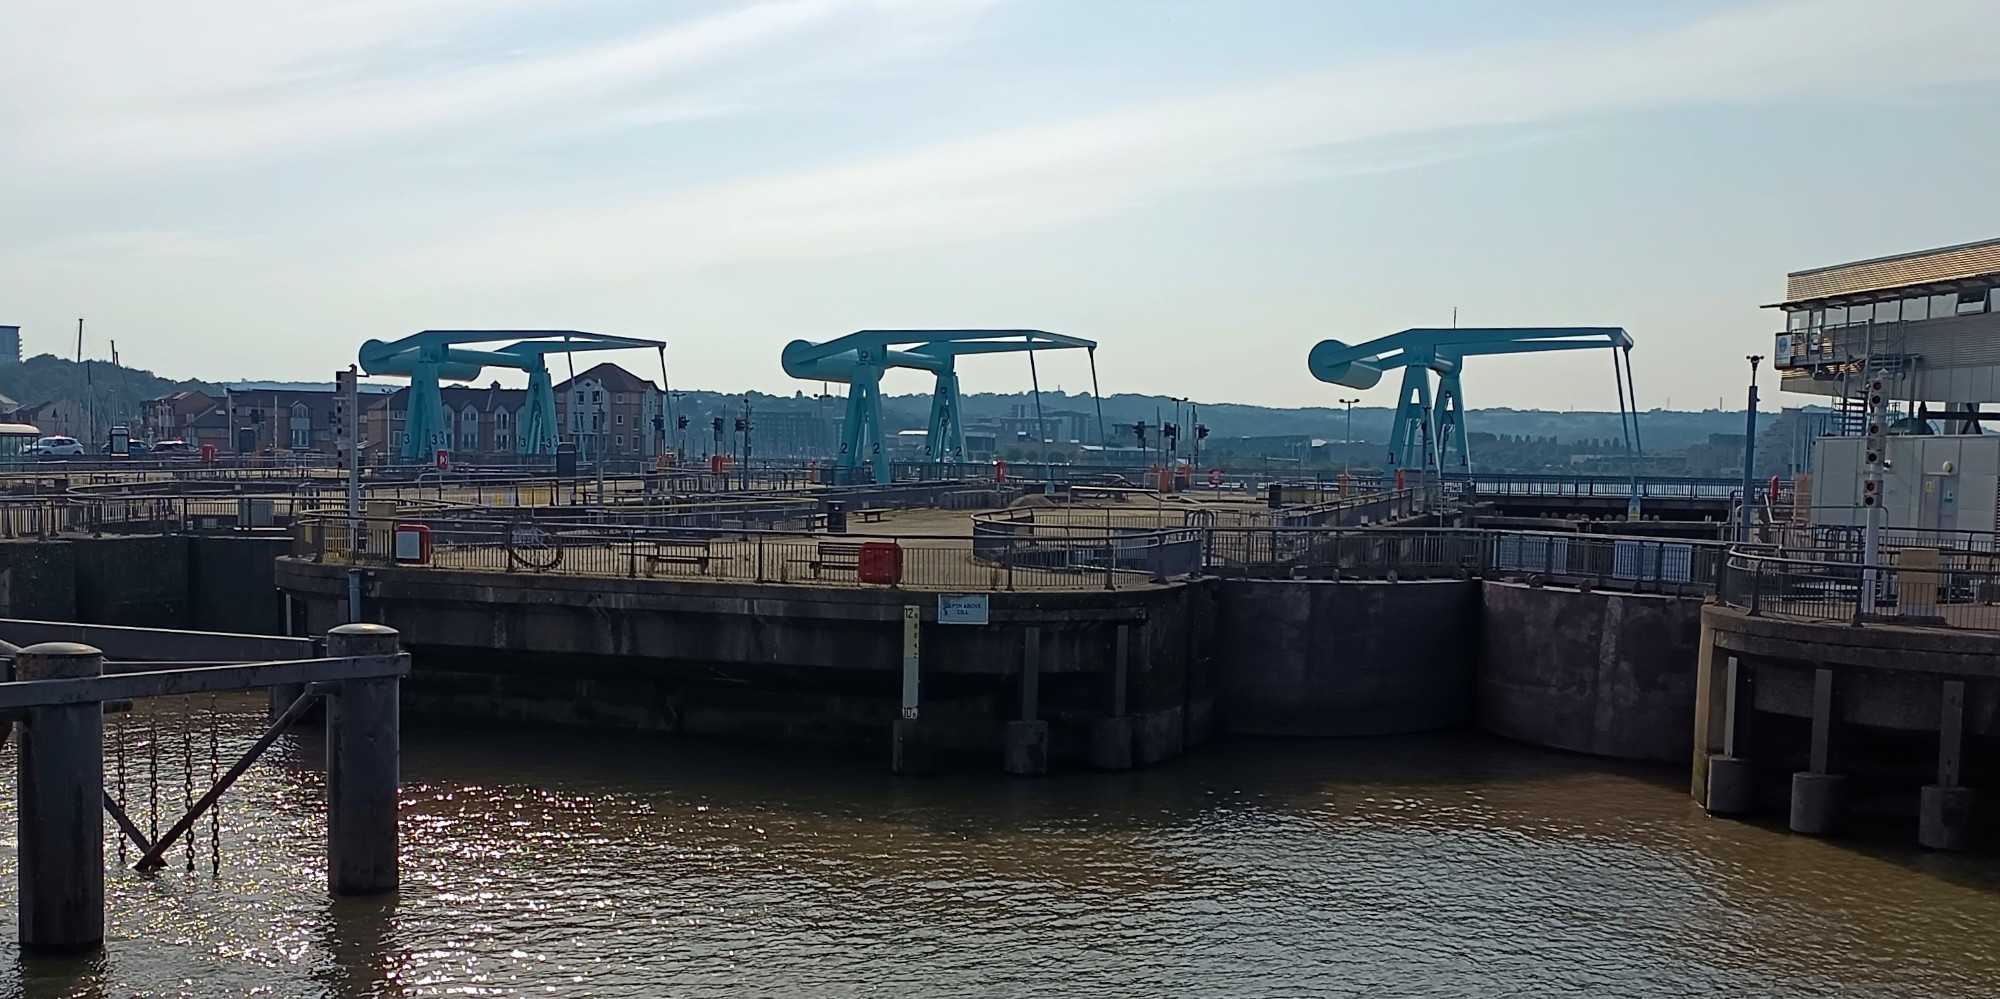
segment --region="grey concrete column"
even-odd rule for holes
[[[1020,699],[1020,719],[1006,723],[1003,733],[1003,771],[1015,775],[1041,775],[1047,772],[1048,723],[1037,718],[1041,645],[1041,630],[1037,625],[1026,628],[1019,689]]]
[[[1919,844],[1926,849],[1946,851],[1960,851],[1968,848],[1974,823],[1974,812],[1977,802],[1977,794],[1971,787],[1927,785],[1920,789],[1919,816]]]
[[[936,767],[935,752],[924,721],[916,718],[897,718],[892,721],[891,744],[891,764],[893,773],[906,776],[919,776],[933,773]]]
[[[334,895],[367,895],[395,891],[399,880],[399,680],[390,678],[339,681],[328,699],[326,717],[328,887]],[[328,656],[343,657],[396,654],[399,635],[394,629],[374,624],[345,624],[328,633]]]
[[[79,951],[102,946],[104,905],[102,704],[88,703],[30,709],[18,739],[18,930],[21,949],[34,952]],[[16,658],[16,677],[23,681],[101,676],[103,657],[97,648],[73,643],[43,643],[22,649]]]
[[[1133,766],[1133,724],[1130,715],[1095,719],[1091,722],[1091,763],[1094,768],[1105,770],[1127,770]]]
[[[1705,806],[1709,814],[1729,816],[1747,815],[1755,810],[1757,793],[1755,768],[1743,755],[1747,749],[1749,721],[1754,711],[1749,670],[1740,657],[1730,656],[1724,677],[1725,695],[1722,724],[1723,752],[1708,757]]]
[[[1127,711],[1129,674],[1130,624],[1119,624],[1116,629],[1110,684],[1109,710],[1106,717],[1093,720],[1091,726],[1091,765],[1097,769],[1112,770],[1130,769],[1132,765],[1133,725]]]
[[[1845,777],[1830,772],[1833,732],[1836,720],[1834,696],[1834,673],[1829,667],[1815,670],[1809,770],[1793,774],[1789,824],[1793,832],[1810,835],[1827,835],[1836,831],[1845,799]]]
[[[1928,849],[1956,851],[1966,849],[1971,838],[1977,796],[1973,789],[1960,786],[1963,746],[1964,680],[1950,680],[1942,682],[1937,783],[1920,788],[1919,844]]]

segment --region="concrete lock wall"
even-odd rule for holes
[[[1217,582],[1217,711],[1222,732],[1236,734],[1302,736],[1351,736],[1417,732],[1459,725],[1468,717],[1480,614],[1480,584],[1477,580],[1405,582],[1274,580],[1225,580]]]
[[[1532,587],[1518,583],[1484,582],[1477,693],[1477,720],[1485,731],[1532,744],[1616,758],[1669,763],[1684,763],[1691,755],[1695,675],[1702,602],[1695,598]]]
[[[998,749],[1001,725],[1019,716],[1019,681],[1029,627],[1039,629],[1038,719],[1047,722],[1050,760],[1080,762],[1090,758],[1092,722],[1110,713],[1118,629],[1128,631],[1127,712],[1132,720],[1134,762],[1166,760],[1203,740],[1209,729],[1208,653],[1213,620],[1206,588],[1178,585],[1114,591],[991,593],[991,623],[982,627],[935,624],[936,595],[866,587],[778,585],[451,572],[383,567],[366,574],[366,614],[398,629],[415,656],[415,672],[404,687],[410,711],[669,730],[804,742],[880,742],[899,712],[902,608],[917,605],[922,613],[923,716],[938,744],[955,749]],[[342,613],[347,574],[340,567],[285,560],[278,567],[278,583],[304,604],[309,631],[324,630]]]
[[[289,541],[282,537],[234,535],[182,535],[174,536],[114,536],[46,541],[0,541],[0,617],[255,634],[282,634],[283,598],[274,581],[275,559],[289,551]]]
[[[181,536],[83,538],[67,544],[74,563],[76,619],[83,622],[159,628],[184,629],[188,627],[190,586],[188,538]]]
[[[250,634],[284,634],[284,597],[275,584],[275,559],[290,553],[291,539],[280,536],[199,535],[188,537],[189,629]]]
[[[77,618],[75,562],[68,542],[0,541],[0,616],[22,619],[70,621]]]

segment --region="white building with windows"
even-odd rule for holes
[[[2000,398],[2000,238],[1801,271],[1788,275],[1786,298],[1773,306],[1786,314],[1772,356],[1785,392],[1833,398],[1835,412],[1827,433],[1814,444],[1811,520],[1816,524],[1856,526],[1866,519],[1860,503],[1866,385],[1880,378],[1891,406],[1882,508],[1887,528],[1994,532],[2000,527],[2000,441],[1999,408]]]

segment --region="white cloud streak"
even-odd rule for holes
[[[476,34],[480,19],[555,3],[550,0],[363,0],[325,4],[254,0],[196,0],[170,5],[99,0],[80,4],[0,6],[0,37],[38,39],[27,59],[0,61],[0,153],[20,163],[126,170],[151,165],[226,163],[479,123],[504,116],[538,115],[543,126],[573,123],[575,114],[613,96],[845,26],[859,25],[894,42],[899,26],[915,31],[974,15],[994,0],[760,0],[596,45],[582,46],[550,40],[504,58],[467,59],[464,65],[427,65],[420,55],[438,45],[438,33]],[[651,116],[671,118],[688,112],[654,109]],[[385,73],[384,62],[406,67]]]
[[[1330,146],[1435,132],[1546,123],[1641,107],[1772,100],[1839,93],[1880,93],[2000,78],[1989,42],[2000,35],[2000,5],[1986,0],[1777,0],[1715,16],[1650,37],[1572,37],[1495,50],[1399,58],[922,147],[838,166],[744,179],[589,212],[547,211],[519,216],[496,228],[389,261],[383,269],[403,274],[421,265],[433,280],[457,286],[628,281],[711,264],[849,254],[1029,232],[1134,208],[1191,189],[1315,176],[1327,170],[1309,155]]]

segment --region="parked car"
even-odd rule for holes
[[[75,438],[64,436],[46,436],[39,439],[27,449],[27,453],[45,457],[68,456],[83,456],[84,447]]]
[[[183,440],[165,440],[154,442],[150,447],[150,452],[155,455],[166,457],[194,456],[197,452],[197,448]]]
[[[145,442],[135,439],[128,441],[126,454],[133,456],[145,455],[149,453],[149,447]],[[111,446],[108,442],[100,448],[100,452],[107,455],[111,453]]]

